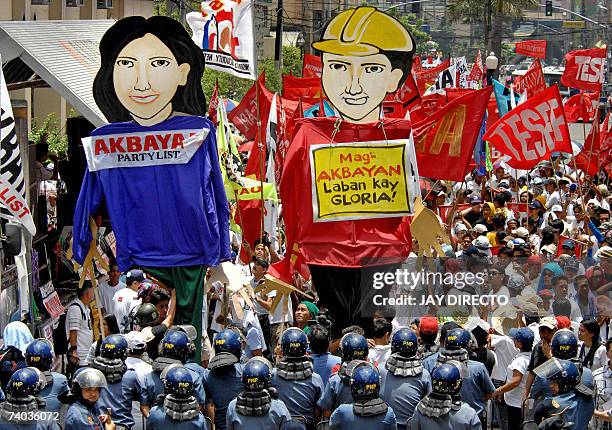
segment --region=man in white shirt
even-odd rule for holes
[[[557,190],[557,183],[555,179],[549,178],[545,183],[546,195],[547,193],[546,208],[547,210],[551,210],[552,207],[556,205],[561,205],[561,200],[559,192]]]
[[[117,262],[114,258],[109,261],[110,269],[108,273],[108,279],[103,279],[98,281],[98,291],[102,305],[105,314],[112,314],[114,310],[113,298],[116,292],[126,287],[126,283],[120,282],[120,276],[121,274],[118,268]]]
[[[128,333],[130,330],[129,317],[132,310],[141,303],[141,300],[137,298],[140,285],[145,279],[144,271],[135,269],[126,273],[126,283],[127,287],[119,290],[113,295],[113,313],[115,316],[121,333]]]
[[[87,365],[87,355],[93,341],[92,321],[88,304],[94,299],[94,290],[92,284],[87,280],[77,292],[77,299],[68,305],[66,313],[66,337],[69,343],[67,355],[69,362],[74,368],[83,367]]]

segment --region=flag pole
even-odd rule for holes
[[[261,135],[261,114],[260,110],[259,89],[259,77],[256,81],[256,103],[257,107],[256,111],[257,115],[257,140],[258,146],[260,153],[260,191],[261,211],[260,228],[260,232],[259,239],[262,240],[264,233],[264,213],[265,209],[264,204],[264,194],[263,190],[264,186],[264,160],[263,143]]]

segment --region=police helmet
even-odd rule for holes
[[[46,371],[50,370],[54,356],[53,350],[50,342],[45,339],[35,339],[26,347],[25,357],[27,365],[37,368],[42,371]]]
[[[155,305],[151,303],[144,303],[139,305],[136,311],[135,316],[135,321],[138,326],[142,328],[152,326],[156,324],[159,317],[159,313]]]
[[[392,354],[399,353],[402,357],[409,358],[416,356],[418,349],[418,339],[414,331],[409,328],[401,328],[393,334],[391,342],[391,350]]]
[[[558,386],[559,392],[558,394],[565,394],[569,392],[575,388],[580,381],[580,373],[578,369],[574,363],[568,360],[560,360],[559,362],[560,368],[554,374],[549,377],[550,380],[556,382]]]
[[[571,330],[563,329],[556,332],[551,342],[551,350],[553,357],[564,360],[568,360],[577,356],[578,352],[578,341],[576,335]]]
[[[469,345],[471,338],[470,334],[467,330],[460,328],[456,328],[449,331],[446,336],[445,341],[445,348],[450,350],[467,349]]]
[[[189,357],[192,351],[191,342],[185,332],[177,330],[171,330],[166,333],[160,344],[160,354],[164,357],[176,359],[185,362]]]
[[[174,366],[165,374],[164,385],[165,393],[180,397],[188,397],[192,395],[194,384],[193,379],[189,371],[185,368],[181,366]]]
[[[269,387],[271,379],[270,367],[264,362],[261,360],[252,359],[248,361],[243,370],[242,375],[243,386],[246,391],[260,391]]]
[[[368,364],[362,364],[355,368],[352,374],[350,383],[352,395],[355,400],[367,400],[378,397],[380,389],[380,376],[378,371],[372,366]]]
[[[434,393],[441,394],[455,395],[459,393],[462,383],[461,374],[459,369],[456,365],[449,363],[445,363],[436,367],[433,371],[431,376],[432,382],[432,390]]]
[[[100,349],[100,356],[107,359],[119,359],[124,360],[127,356],[128,347],[128,343],[124,336],[120,334],[111,334],[104,339],[101,344]]]
[[[241,342],[240,335],[233,330],[226,329],[214,335],[214,346],[215,354],[226,352],[231,353],[239,359],[241,356]]]
[[[341,340],[340,346],[341,350],[341,357],[343,362],[348,362],[356,359],[363,360],[367,358],[369,350],[367,341],[365,337],[356,333],[351,332],[346,334]]]
[[[307,354],[308,340],[306,334],[301,329],[294,327],[288,329],[282,334],[281,341],[281,345],[283,356],[290,357],[301,357]]]
[[[31,395],[36,397],[42,388],[44,379],[41,379],[41,374],[39,370],[33,367],[27,367],[15,371],[11,377],[6,388],[7,394],[13,398],[25,397]]]

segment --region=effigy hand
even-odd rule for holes
[[[420,262],[423,257],[435,258],[436,254],[443,257],[444,253],[438,238],[441,238],[444,243],[450,244],[450,240],[444,229],[440,223],[434,212],[424,206],[421,200],[417,199],[415,202],[415,215],[410,225],[412,237],[418,242],[419,246],[418,257]]]

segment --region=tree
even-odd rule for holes
[[[447,7],[451,21],[474,22],[483,24],[484,34],[484,44],[489,51],[493,51],[501,59],[503,55],[502,46],[503,26],[504,20],[520,19],[524,9],[531,8],[538,5],[538,0],[457,0]]]
[[[400,14],[397,9],[390,9],[387,13],[392,16],[393,16],[411,33],[415,40],[417,52],[415,53],[420,54],[427,52],[427,42],[431,40],[431,36],[423,30],[424,21],[416,16],[415,14]]]

